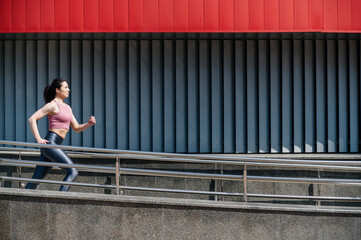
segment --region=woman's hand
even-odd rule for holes
[[[43,144],[47,144],[49,141],[45,139],[40,138],[40,139],[35,140],[38,142],[36,143]]]
[[[96,124],[96,120],[94,116],[90,116],[89,121],[88,119],[88,124],[91,125],[91,126]]]

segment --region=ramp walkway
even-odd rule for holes
[[[217,154],[177,154],[129,151],[107,149],[35,144],[22,142],[0,141],[0,189],[0,239],[356,239],[361,239],[361,160],[359,154]],[[65,176],[60,170],[69,165],[54,163],[40,163],[36,160],[39,155],[39,147],[60,148],[65,149],[75,163],[72,167],[77,168],[80,174],[74,183],[65,183],[60,180]],[[53,166],[53,171],[43,180],[30,179],[36,165]],[[27,190],[23,189],[27,182],[39,182],[38,190]],[[70,193],[55,191],[63,184],[71,185]]]

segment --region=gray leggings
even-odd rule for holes
[[[53,162],[62,163],[73,164],[73,162],[69,157],[62,149],[48,148],[41,148],[41,154],[38,160],[42,162]],[[35,179],[43,179],[52,167],[44,166],[36,166],[34,174],[32,178]],[[49,144],[55,144],[60,145],[63,140],[60,136],[53,132],[49,131],[45,139],[49,141]],[[63,181],[69,182],[73,182],[78,175],[78,171],[74,168],[63,168],[68,172]],[[29,183],[26,185],[26,189],[35,189],[39,183]],[[60,186],[60,191],[68,191],[71,186],[65,185]]]

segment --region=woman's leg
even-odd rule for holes
[[[44,155],[50,160],[54,162],[70,164],[73,164],[73,162],[65,152],[61,149],[52,149],[48,148],[50,149],[44,149]],[[64,179],[63,181],[69,182],[73,182],[78,175],[78,171],[74,168],[65,168],[63,169],[67,171],[67,174]],[[60,187],[60,191],[68,191],[70,187],[69,185],[63,185]]]
[[[35,172],[34,173],[32,177],[32,179],[43,179],[52,167],[44,166],[36,166]],[[25,188],[28,189],[36,189],[38,183],[28,183]],[[50,160],[46,158],[42,153],[37,161],[44,162],[50,162]]]

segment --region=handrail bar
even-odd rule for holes
[[[173,158],[169,158],[147,157],[143,156],[125,155],[119,155],[118,154],[119,158],[126,159],[148,160],[155,161],[167,161],[171,162],[172,161],[176,162],[203,163],[231,164],[240,165],[244,165],[245,162],[250,163],[254,162],[275,163],[285,163],[283,162],[290,163],[301,164],[305,163],[310,164],[325,165],[329,164],[350,165],[361,165],[361,161],[329,161],[321,160],[323,161],[317,160],[304,160],[286,159],[282,159],[260,158],[246,159],[242,157],[238,157],[236,158],[232,157],[232,159],[220,160],[204,159],[195,159]],[[224,159],[221,157],[215,156],[215,159]],[[239,161],[244,160],[246,161]]]
[[[301,177],[254,176],[249,176],[246,170],[246,166],[293,167],[297,167],[320,170],[361,171],[360,161],[349,161],[351,166],[343,166],[346,161],[325,161],[282,159],[265,158],[224,156],[189,154],[149,152],[96,148],[76,147],[72,146],[44,144],[9,141],[0,141],[0,144],[11,145],[46,148],[51,148],[69,150],[69,154],[79,154],[93,156],[100,156],[112,158],[116,158],[116,163],[115,167],[107,167],[93,166],[78,164],[69,164],[49,162],[29,161],[0,158],[0,165],[7,165],[12,164],[19,167],[28,167],[32,165],[54,166],[64,168],[76,168],[80,170],[87,171],[103,172],[115,174],[116,180],[116,185],[105,185],[44,180],[20,178],[21,168],[18,168],[19,178],[0,176],[0,180],[32,182],[79,186],[92,187],[108,188],[116,190],[116,194],[120,194],[120,189],[129,189],[131,188],[145,191],[152,190],[136,187],[120,186],[119,181],[120,175],[139,175],[163,177],[170,177],[221,180],[244,181],[244,190],[243,194],[237,193],[236,196],[242,196],[246,202],[248,197],[264,197],[268,195],[264,194],[249,194],[245,183],[249,181],[260,182],[273,182],[296,183],[319,184],[326,184],[352,186],[361,186],[361,180],[355,179],[327,178],[319,178]],[[119,168],[119,159],[132,159],[158,161],[203,163],[220,164],[244,165],[243,175],[223,174],[219,174],[192,172],[173,171],[149,169]],[[290,195],[269,195],[273,198],[294,198]],[[153,188],[154,191],[166,191],[173,192],[178,190],[163,189],[163,190]],[[317,201],[328,200],[328,197],[324,197],[317,196]],[[309,196],[296,196],[296,199],[310,199]],[[13,151],[19,152],[19,159],[21,159],[20,147]],[[202,194],[209,194],[205,191],[193,191]],[[347,198],[357,201],[361,200],[361,198]],[[336,198],[332,197],[329,199],[333,200]],[[189,190],[182,190],[189,193]]]
[[[193,156],[198,156],[198,159],[187,159],[190,155],[180,154],[176,154],[183,157],[186,156],[186,158],[168,158],[148,157],[140,156],[135,154],[129,155],[105,154],[91,153],[69,152],[67,153],[72,154],[82,154],[92,156],[108,158],[114,158],[118,156],[119,159],[135,159],[139,160],[160,161],[179,162],[200,163],[223,164],[239,165],[243,165],[246,161],[248,166],[249,165],[254,162],[263,163],[288,163],[290,167],[297,166],[292,164],[315,164],[319,165],[314,168],[324,168],[320,165],[334,164],[335,165],[361,165],[361,161],[329,161],[305,160],[283,159],[261,158],[230,157],[226,156],[197,155],[191,155]],[[58,145],[45,144],[36,144],[40,147],[53,148],[63,148]],[[299,167],[306,167],[306,165],[302,166]],[[288,167],[286,164],[284,167]],[[356,167],[354,170],[358,170]],[[239,161],[243,159],[244,161]],[[1,140],[0,144],[2,144]],[[281,167],[281,165],[277,165]],[[24,148],[20,149],[23,150]]]
[[[108,173],[115,173],[115,169],[114,167],[94,166],[85,165],[77,164],[72,164],[53,162],[44,162],[34,161],[22,160],[18,160],[10,159],[0,158],[0,166],[2,162],[9,163],[21,163],[37,165],[44,166],[55,166],[65,168],[71,168],[90,169],[94,169],[106,171]]]
[[[121,174],[136,175],[156,176],[167,177],[178,177],[189,178],[208,179],[225,180],[238,181],[243,180],[243,175],[221,174],[199,173],[189,172],[169,171],[159,170],[145,169],[123,168],[119,168]],[[251,176],[247,176],[247,181],[256,181],[279,182],[304,183],[321,184],[351,185],[357,186],[361,186],[361,180],[345,179],[329,179],[307,178],[278,177]],[[77,167],[90,170],[94,169],[103,170],[109,170],[110,173],[114,173],[114,167],[104,167],[81,165],[72,165],[72,167]],[[51,164],[58,166],[63,166],[64,168],[68,168],[69,164],[55,163],[51,163],[39,162],[38,165],[51,166]],[[18,163],[24,160],[9,160],[6,162],[14,162]],[[33,164],[38,163],[34,161],[23,161],[26,162],[30,162]]]
[[[10,163],[3,163],[5,162],[1,163],[0,164],[2,166],[19,167],[34,168],[37,166],[34,164],[28,164]],[[90,168],[83,168],[85,169],[79,168],[81,169],[77,169],[78,171],[85,172],[102,173],[114,173],[113,171],[109,171],[101,170]],[[51,169],[54,170],[62,170],[63,168],[56,166],[55,166]]]
[[[361,167],[356,167],[340,166],[318,165],[295,164],[288,164],[268,163],[264,163],[250,162],[252,163],[247,163],[248,166],[257,166],[280,167],[297,167],[311,169],[315,169],[319,170],[322,169],[333,170],[356,171],[361,171]],[[19,160],[0,158],[0,163],[2,162],[15,163],[21,163],[38,165],[45,166],[52,166],[65,167],[70,166],[69,164],[55,163],[49,163],[36,161],[20,160]],[[219,161],[213,161],[207,160],[207,163],[225,164],[229,164],[233,163],[235,165],[244,165],[244,162],[226,162],[226,163]],[[113,167],[104,167],[94,166],[93,169],[102,169],[109,170],[106,172],[111,173],[115,173],[115,168]],[[89,168],[89,166],[87,165],[82,165],[72,164],[71,167],[76,168]],[[200,163],[204,163],[203,160],[199,160],[196,162]]]
[[[121,174],[141,175],[152,176],[175,177],[193,178],[208,179],[227,180],[238,181],[243,180],[243,175],[219,174],[197,173],[185,172],[165,171],[142,169],[120,168]],[[247,175],[247,181],[256,181],[279,182],[304,183],[319,184],[325,184],[346,185],[361,186],[361,180],[345,179],[329,179],[307,178],[278,177],[251,176]]]
[[[17,181],[25,182],[42,183],[56,184],[61,185],[78,186],[85,187],[106,188],[115,189],[115,185],[109,185],[97,184],[85,183],[69,182],[50,180],[31,179],[26,178],[10,177],[4,176],[0,176],[0,180],[4,180]]]
[[[341,201],[361,201],[361,197],[344,197],[322,196],[315,196],[285,195],[263,194],[248,194],[247,197],[264,198],[289,199],[310,200],[321,200],[326,201],[330,200],[332,201],[336,200]],[[244,193],[230,193],[222,192],[200,191],[189,190],[171,189],[149,188],[145,187],[121,186],[121,189],[126,190],[149,191],[161,192],[172,193],[195,194],[207,195],[222,196],[233,196],[242,197]],[[115,185],[106,185],[83,183],[65,182],[49,180],[41,180],[22,178],[12,177],[8,177],[0,176],[0,180],[18,181],[27,182],[45,183],[54,184],[59,184],[76,186],[87,187],[97,187],[111,189],[115,189]]]
[[[283,161],[288,159],[259,158],[245,157],[216,156],[212,155],[187,154],[173,153],[154,152],[144,151],[122,150],[111,149],[101,148],[96,148],[78,147],[66,145],[59,145],[45,144],[31,143],[12,141],[4,141],[0,140],[0,144],[9,145],[14,145],[34,147],[45,148],[51,148],[66,149],[74,151],[100,152],[105,153],[118,155],[120,159],[121,155],[118,154],[127,154],[144,155],[159,156],[176,157],[180,157],[188,159],[191,158],[195,159],[212,160],[229,160],[227,161],[239,160],[241,159],[248,162],[257,161]],[[296,160],[290,160],[293,161],[298,161]]]

